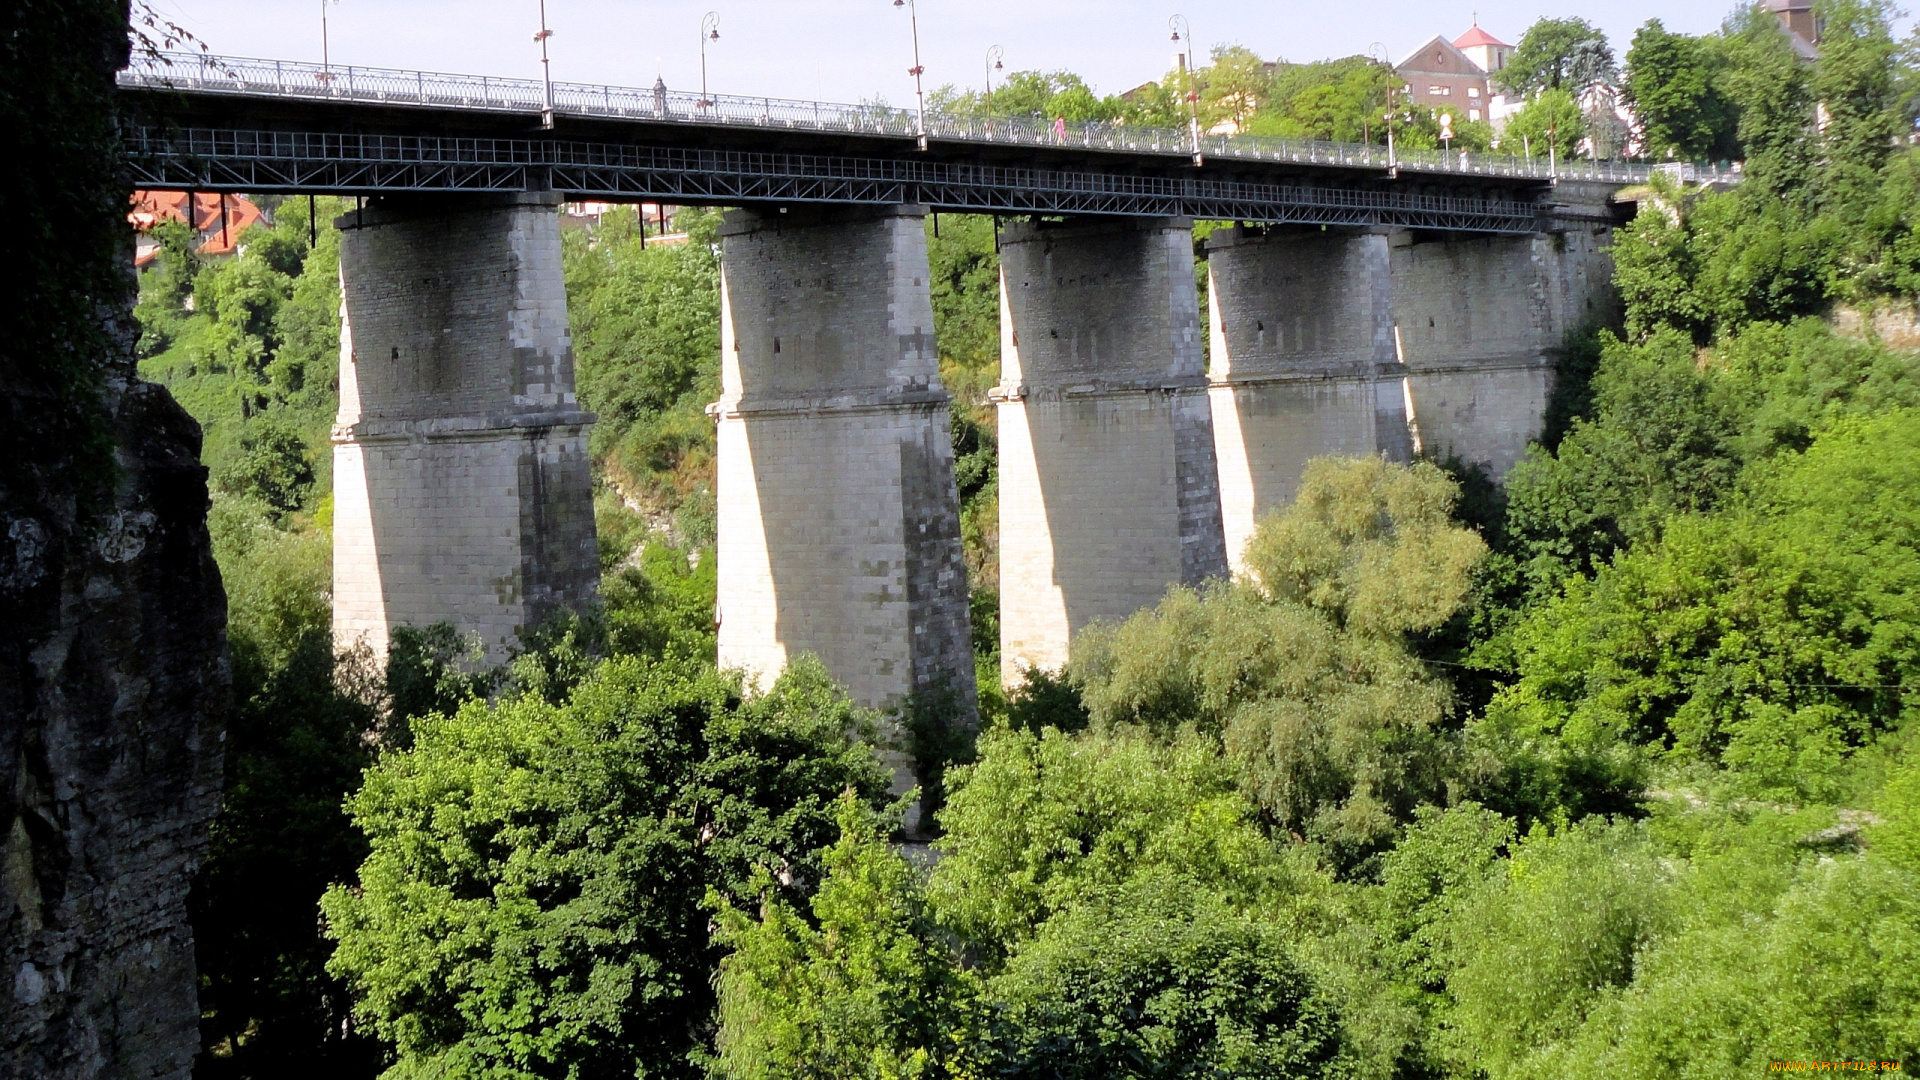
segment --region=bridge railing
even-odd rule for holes
[[[1381,146],[1245,135],[1201,135],[1197,141],[1186,131],[1108,122],[1083,122],[951,113],[927,115],[928,138],[946,141],[1058,147],[1136,153],[1210,157],[1485,176],[1557,178],[1622,183],[1645,182],[1653,171],[1678,172],[1680,180],[1736,179],[1738,174],[1711,166],[1639,164],[1581,159],[1556,161],[1502,154],[1400,149],[1392,156]],[[119,79],[126,86],[445,109],[475,109],[538,114],[546,104],[544,85],[536,80],[178,53],[139,55]],[[556,114],[698,125],[735,126],[912,137],[920,133],[914,112],[878,103],[852,105],[782,99],[574,83],[553,83],[553,107]]]

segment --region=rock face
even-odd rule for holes
[[[0,1077],[187,1077],[197,1044],[197,1006],[186,896],[219,797],[221,731],[230,695],[224,636],[224,599],[206,531],[207,490],[197,427],[163,390],[134,377],[130,243],[113,110],[112,73],[126,56],[126,4],[99,0],[24,0],[0,49],[0,117],[18,141],[0,168],[0,209],[25,236],[7,254],[17,288],[0,328]]]

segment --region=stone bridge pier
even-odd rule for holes
[[[1219,466],[1224,534],[1231,565],[1238,573],[1257,517],[1294,499],[1304,463],[1313,456],[1383,454],[1396,461],[1410,460],[1413,450],[1408,420],[1406,377],[1395,348],[1389,238],[1384,230],[1234,227],[1208,237],[1211,403]]]
[[[586,431],[594,418],[577,405],[560,250],[557,196],[437,196],[380,200],[340,218],[343,299],[339,413],[334,430],[334,637],[339,648],[363,642],[384,657],[394,628],[447,622],[482,645],[487,663],[503,660],[522,632],[555,613],[592,602],[599,583]]]
[[[1611,287],[1610,224],[1577,222],[1526,236],[1467,236],[1404,230],[1230,229],[1209,237],[1213,414],[1220,465],[1224,529],[1236,571],[1258,517],[1291,501],[1305,461],[1317,455],[1379,453],[1400,461],[1417,453],[1483,467],[1501,480],[1541,431],[1554,377],[1554,352],[1570,332],[1618,317]]]
[[[1002,384],[992,393],[998,404],[1000,471],[1000,560],[1003,679],[1015,683],[1029,666],[1055,670],[1066,661],[1070,636],[1095,620],[1117,621],[1158,601],[1170,585],[1223,576],[1227,569],[1214,441],[1201,346],[1191,222],[1183,219],[1087,219],[1058,224],[1016,223],[1005,228],[1001,243]]]
[[[951,693],[962,723],[973,723],[976,697],[965,574],[949,430],[949,397],[939,378],[923,207],[730,211],[722,227],[722,397],[712,408],[718,429],[719,659],[723,666],[744,668],[765,686],[797,653],[815,653],[858,703],[879,709],[898,705],[914,694]]]

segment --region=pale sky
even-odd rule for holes
[[[1004,47],[1006,71],[1069,69],[1084,75],[1100,93],[1116,93],[1165,73],[1174,52],[1166,21],[1176,10],[1188,17],[1201,52],[1215,44],[1242,44],[1269,58],[1305,61],[1367,52],[1378,42],[1394,61],[1439,33],[1456,38],[1474,22],[1511,44],[1542,16],[1581,16],[1603,28],[1622,57],[1635,27],[1656,16],[1672,31],[1712,31],[1734,6],[1734,0],[1338,0],[1314,4],[1224,0],[919,0],[920,40],[928,90],[946,82],[977,89],[984,76],[984,54],[995,43]],[[912,43],[906,11],[885,0],[546,0],[555,80],[647,86],[660,74],[673,89],[699,89],[699,25],[706,10],[719,12],[721,39],[707,43],[712,92],[851,102],[880,96],[898,106],[912,103]],[[328,7],[332,63],[538,78],[538,0],[337,0]],[[319,61],[322,0],[155,0],[155,5],[225,55]]]

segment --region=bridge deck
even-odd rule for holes
[[[373,194],[398,192],[554,190],[582,199],[700,204],[792,203],[916,203],[951,211],[1196,217],[1323,225],[1383,225],[1501,233],[1539,229],[1547,189],[1563,180],[1614,186],[1645,180],[1648,167],[1584,161],[1549,164],[1534,159],[1428,152],[1388,153],[1381,147],[1266,138],[1205,136],[1145,127],[930,113],[927,149],[918,151],[916,115],[899,109],[559,83],[552,92],[556,130],[540,130],[546,91],[538,81],[187,55],[139,58],[119,79],[138,120],[129,136],[132,169],[142,186],[264,192]]]

